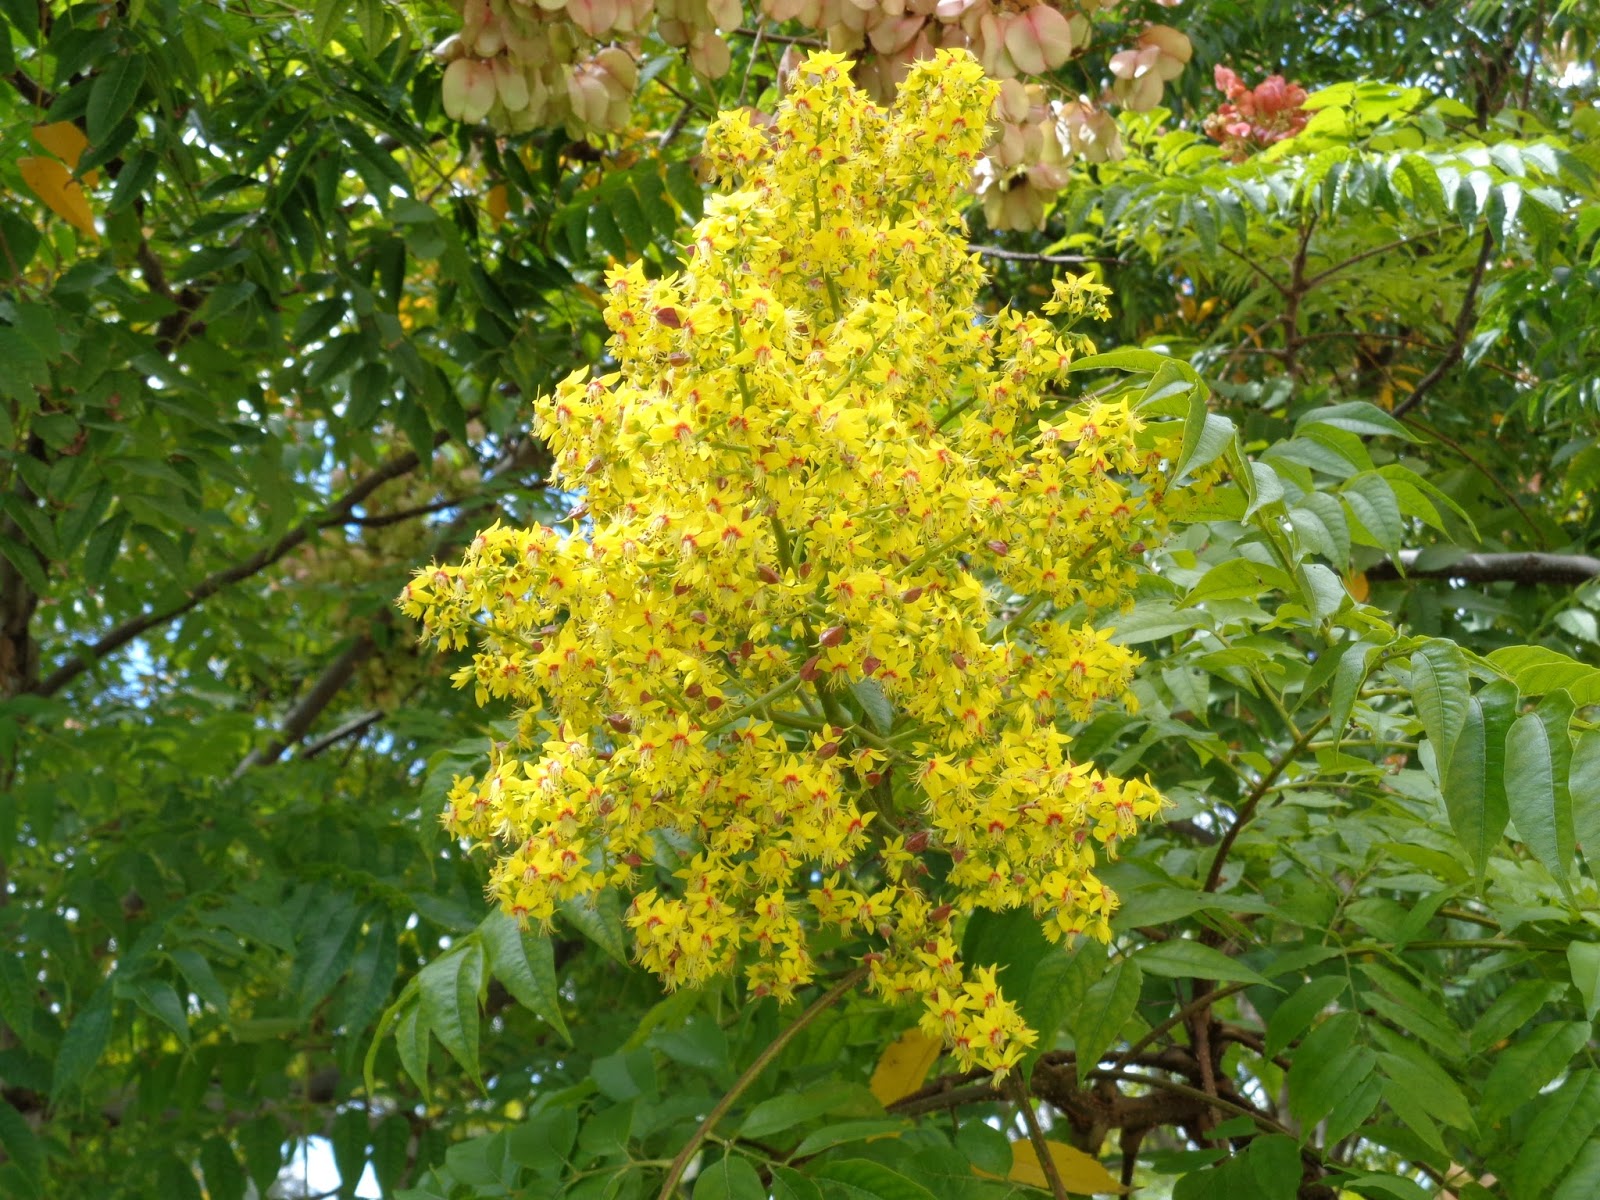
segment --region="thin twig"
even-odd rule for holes
[[[1491,471],[1460,443],[1432,426],[1424,423],[1413,417],[1403,417],[1402,423],[1439,442],[1457,454],[1489,482],[1492,487],[1509,503],[1532,533],[1537,543],[1542,547],[1548,548],[1548,541],[1544,533],[1533,520],[1516,496],[1513,490],[1502,481],[1498,475]]]
[[[227,587],[254,576],[309,539],[319,528],[339,523],[379,487],[416,469],[422,461],[413,449],[398,454],[354,484],[329,507],[326,514],[306,520],[271,544],[240,562],[211,574],[192,587],[182,601],[138,616],[121,623],[93,643],[77,647],[73,657],[29,690],[35,695],[52,696],[104,658],[150,630],[172,621]],[[448,439],[448,432],[440,430],[434,437],[436,447]]]
[[[1042,1170],[1055,1200],[1068,1200],[1068,1195],[1051,1151],[1050,1146],[1039,1124],[1035,1110],[1019,1072],[1011,1080],[1011,1090],[1015,1101],[1021,1111],[1029,1136]]]
[[[1194,1013],[1242,990],[1249,985],[1242,983],[1233,983],[1223,988],[1208,992],[1196,998],[1154,1027],[1120,1054],[1112,1065],[1112,1069],[1121,1070],[1128,1066],[1138,1054],[1152,1044],[1163,1034],[1183,1022]]]
[[[1329,717],[1324,716],[1304,730],[1252,789],[1238,809],[1235,819],[1224,833],[1218,845],[1202,891],[1214,892],[1219,884],[1226,860],[1233,844],[1244,827],[1252,818],[1260,802],[1292,760],[1299,755],[1327,722]]]
[[[767,30],[764,20],[757,28],[755,37],[749,53],[749,58],[742,80],[735,107],[741,108],[745,106],[748,90],[758,58]]]
[[[665,150],[684,129],[695,108],[693,102],[685,102],[681,107],[677,115],[660,137],[658,144],[658,150]]]
[[[296,756],[296,760],[309,760],[341,741],[363,733],[387,715],[384,710],[378,709],[354,718],[322,737],[310,743]]]
[[[1412,242],[1437,235],[1442,230],[1437,229],[1407,236],[1387,244],[1362,251],[1325,269],[1303,281],[1304,290],[1309,291],[1331,276],[1362,261],[1403,247]]]
[[[1026,262],[1054,265],[1078,265],[1091,263],[1115,265],[1126,265],[1127,260],[1115,257],[1100,256],[1056,255],[1011,250],[987,245],[969,244],[968,250],[984,257],[1007,261]]]
[[[1277,279],[1247,256],[1240,251],[1236,250],[1219,239],[1218,247],[1241,261],[1281,294],[1286,297],[1290,295],[1289,287]]]
[[[763,38],[759,29],[754,30],[742,27],[731,31],[731,35],[749,38],[755,38],[769,42],[790,45],[797,45],[814,48],[823,48],[824,43],[817,38],[804,36],[793,36],[768,33]]]
[[[266,746],[252,749],[228,777],[232,783],[253,767],[274,764],[289,747],[303,738],[317,717],[333,700],[354,675],[358,667],[377,647],[371,633],[363,632],[332,661],[302,698],[287,714],[280,729]],[[386,610],[379,619],[387,623],[388,615]]]
[[[1486,220],[1481,248],[1455,323],[1452,342],[1445,354],[1417,384],[1408,396],[1394,407],[1391,414],[1398,419],[1422,402],[1427,394],[1463,356],[1466,343],[1476,322],[1476,303],[1478,292],[1493,252],[1494,242],[1492,226]]]
[[[868,968],[862,966],[852,971],[809,1007],[768,1045],[739,1077],[728,1092],[719,1100],[669,1166],[666,1177],[658,1194],[658,1200],[672,1200],[679,1179],[708,1136],[746,1090],[781,1053],[793,1038],[824,1012],[851,991],[868,974]]]

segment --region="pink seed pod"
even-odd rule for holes
[[[452,119],[471,124],[482,120],[494,104],[497,94],[495,75],[489,64],[475,58],[463,57],[454,60],[446,69],[442,85],[442,100],[445,111]]]

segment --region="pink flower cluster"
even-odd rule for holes
[[[1247,88],[1235,72],[1219,64],[1214,71],[1215,84],[1228,100],[1204,120],[1205,132],[1219,143],[1234,162],[1241,162],[1252,153],[1293,136],[1304,128],[1310,116],[1303,107],[1308,94],[1300,86],[1286,82],[1281,75],[1271,75],[1253,89]]]

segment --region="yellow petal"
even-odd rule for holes
[[[874,1070],[869,1086],[873,1096],[886,1106],[917,1091],[942,1050],[942,1042],[929,1037],[918,1028],[912,1027],[886,1049]]]
[[[1073,1194],[1090,1195],[1106,1193],[1123,1194],[1128,1190],[1095,1158],[1077,1149],[1055,1141],[1046,1141],[1047,1145],[1065,1190]],[[1012,1143],[1013,1163],[1008,1177],[1011,1181],[1046,1189],[1050,1186],[1032,1141],[1023,1140]]]
[[[54,213],[70,223],[87,237],[98,237],[89,203],[81,186],[71,178],[69,169],[59,160],[42,158],[23,158],[18,161],[18,167],[26,184]]]
[[[1358,572],[1345,576],[1345,582],[1346,588],[1352,597],[1359,603],[1365,603],[1370,595],[1370,587],[1365,573]]]

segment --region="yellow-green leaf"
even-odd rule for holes
[[[869,1086],[874,1097],[887,1106],[919,1089],[942,1050],[942,1042],[930,1037],[918,1028],[912,1027],[886,1049],[875,1067]]]
[[[1065,1190],[1070,1193],[1084,1195],[1107,1194],[1124,1194],[1128,1190],[1095,1158],[1080,1150],[1056,1141],[1045,1142]],[[1013,1161],[1008,1180],[1048,1190],[1050,1185],[1036,1148],[1031,1141],[1017,1141],[1012,1144]]]
[[[67,165],[52,158],[27,157],[18,160],[18,168],[26,184],[53,213],[67,221],[87,237],[94,238],[98,237],[91,208],[80,184],[73,180]]]

